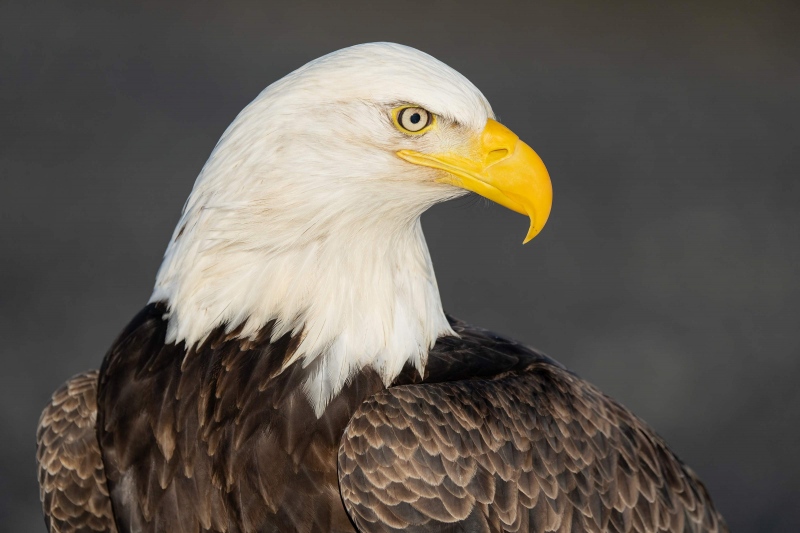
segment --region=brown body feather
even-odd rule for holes
[[[256,339],[240,340],[234,332],[214,331],[201,345],[186,352],[183,345],[165,344],[166,324],[163,305],[149,305],[131,323],[106,356],[101,372],[84,374],[59,391],[41,417],[38,452],[44,509],[51,531],[190,532],[515,531],[726,531],[702,484],[641,420],[553,361],[517,343],[453,321],[460,338],[441,338],[430,354],[424,377],[408,367],[391,388],[385,389],[376,373],[368,369],[355,376],[317,419],[303,394],[303,383],[317,368],[296,363],[281,371],[296,341],[287,336],[270,343],[269,326]]]

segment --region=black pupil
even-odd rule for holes
[[[421,118],[420,114],[417,112],[415,112],[415,113],[411,115],[410,120],[412,124],[416,124],[420,122]]]

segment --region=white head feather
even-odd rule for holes
[[[464,194],[465,190],[433,182],[440,171],[408,163],[395,155],[401,149],[443,153],[477,136],[493,113],[486,99],[465,77],[427,54],[398,44],[372,43],[340,50],[311,62],[268,87],[243,110],[224,133],[196,181],[160,267],[151,301],[165,301],[169,309],[168,342],[200,343],[215,327],[241,328],[241,336],[248,337],[273,320],[272,340],[289,332],[303,336],[293,358],[308,366],[319,358],[316,372],[304,386],[318,416],[356,370],[372,365],[388,386],[408,361],[423,371],[428,351],[442,335],[454,334],[444,315],[430,258],[420,224],[420,215],[433,204]],[[437,114],[445,126],[419,136],[404,135],[393,126],[390,109],[402,104],[415,104]]]

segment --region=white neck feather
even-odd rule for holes
[[[374,367],[387,387],[409,362],[423,372],[428,351],[441,335],[454,335],[444,315],[432,266],[418,217],[397,228],[376,220],[365,223],[359,232],[330,233],[323,238],[288,247],[266,242],[256,248],[245,243],[197,241],[202,222],[203,209],[184,217],[189,225],[171,244],[161,269],[151,301],[167,301],[170,307],[167,342],[185,341],[188,346],[200,342],[216,327],[225,326],[228,331],[241,326],[241,337],[252,337],[269,322],[274,320],[272,340],[288,333],[303,336],[289,364],[300,359],[306,367],[320,358],[316,372],[305,385],[308,397],[318,416],[354,373],[368,366]]]

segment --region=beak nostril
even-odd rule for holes
[[[498,162],[508,157],[509,155],[509,150],[505,148],[498,149],[492,150],[487,154],[485,163],[486,167]]]

